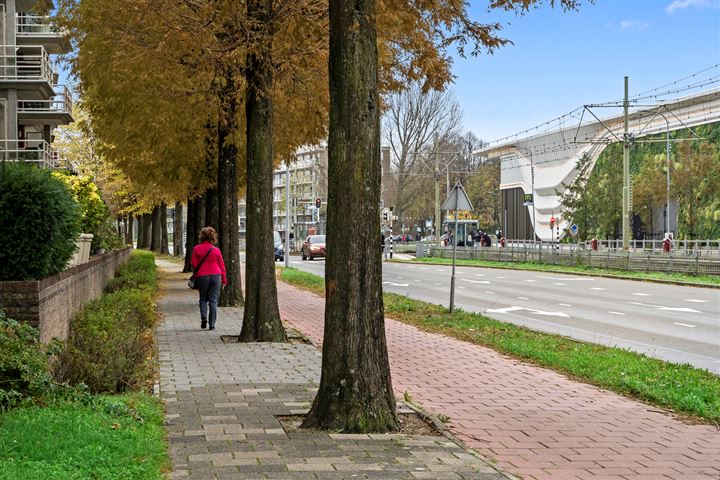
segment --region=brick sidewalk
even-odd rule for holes
[[[310,344],[225,344],[219,335],[238,335],[242,321],[242,309],[221,308],[215,332],[200,329],[196,293],[186,288],[187,274],[178,274],[181,267],[168,261],[157,260],[164,272],[158,308],[164,318],[157,331],[160,366],[160,393],[166,409],[166,425],[173,469],[170,478],[200,480],[294,479],[368,479],[503,480],[507,478],[483,459],[442,436],[425,437],[400,435],[348,435],[319,432],[286,432],[276,416],[306,413],[316,392],[320,371],[320,352]]]
[[[705,425],[687,425],[645,404],[570,379],[560,374],[503,356],[492,350],[440,335],[425,333],[412,326],[387,319],[386,329],[394,390],[400,395],[406,391],[427,410],[450,417],[451,431],[468,446],[497,461],[501,469],[533,479],[684,479],[720,480],[720,433],[717,428]],[[319,344],[322,340],[324,299],[278,281],[281,317],[290,325],[304,332]]]

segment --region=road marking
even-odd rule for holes
[[[539,276],[536,278],[544,279],[560,281],[595,281],[595,279],[594,278],[582,277],[555,277],[543,276]]]
[[[558,283],[554,283],[554,285],[559,286],[565,286],[569,285],[565,283],[556,282]]]
[[[590,287],[591,290],[601,291],[605,291],[607,290],[606,288],[598,287]]]
[[[437,282],[433,284],[436,286],[440,286],[441,284],[442,283],[437,283]]]
[[[485,280],[479,280],[465,279],[461,279],[462,281],[475,284],[489,284],[492,282]]]
[[[385,281],[381,283],[384,285],[398,286],[405,287],[409,286],[409,284],[405,284],[397,283],[389,281]]]
[[[644,293],[632,293],[632,295],[639,296],[650,296],[650,294]]]
[[[607,312],[614,315],[624,316],[625,314],[620,312],[610,311]]]
[[[436,271],[441,272],[445,272],[445,268],[437,268]]]
[[[518,299],[525,300],[529,300],[529,298],[525,297],[517,297]]]
[[[699,303],[707,303],[708,301],[709,300],[693,299],[686,299],[684,300],[688,302]]]
[[[564,303],[559,303],[558,305],[561,306],[570,307],[573,305]]]
[[[486,291],[483,293],[494,295],[494,292],[490,291]]]
[[[474,275],[474,276],[478,276],[481,277],[486,275],[481,273],[477,273],[475,274]]]
[[[545,316],[553,316],[569,318],[569,316],[563,312],[550,312],[544,311],[528,308],[516,306],[507,307],[496,309],[489,309],[485,311],[488,313],[510,313],[515,311],[519,311],[523,310],[528,311],[533,314]]]
[[[420,270],[430,270],[430,268],[428,267],[420,267]]]
[[[537,280],[526,279],[525,282],[531,283],[535,283],[536,281]]]
[[[501,276],[499,276],[495,278],[499,279],[504,279],[507,277]]]
[[[459,289],[466,289],[466,287],[460,286],[459,285]]]
[[[658,305],[646,304],[638,302],[627,302],[630,304],[642,306],[651,307],[659,310],[666,311],[684,312],[689,313],[702,313],[702,312],[691,308],[685,307],[670,307]]]
[[[401,280],[404,278],[402,277],[397,277],[395,278]]]
[[[696,326],[688,324],[687,324],[676,322],[673,324],[680,326],[682,326],[692,328],[696,328]]]

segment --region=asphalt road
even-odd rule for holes
[[[455,305],[465,310],[483,313],[493,318],[545,332],[555,333],[589,342],[620,347],[674,362],[687,363],[720,374],[720,290],[605,278],[539,272],[507,270],[472,267],[457,267]],[[383,288],[387,291],[438,304],[449,305],[451,266],[390,263],[386,261],[383,265]],[[298,257],[291,257],[291,266],[324,276],[324,260],[303,261]]]

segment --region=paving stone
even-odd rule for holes
[[[349,435],[300,431],[287,434],[275,416],[299,411],[305,414],[317,390],[320,371],[320,353],[314,346],[301,344],[224,344],[219,335],[237,334],[241,328],[242,310],[221,307],[216,330],[212,332],[199,329],[196,292],[186,289],[186,275],[168,274],[162,280],[167,293],[159,299],[158,305],[164,319],[157,332],[161,368],[160,393],[167,409],[166,426],[174,469],[169,478],[209,480],[287,479],[300,480],[323,479],[369,479],[404,480],[413,478],[414,468],[423,468],[425,474],[431,474],[424,457],[437,463],[439,458],[449,458],[462,449],[443,437],[413,437],[390,435]],[[468,469],[466,460],[455,457],[459,464],[424,478],[455,479]],[[157,261],[168,272],[178,271],[178,267],[168,262]],[[492,468],[480,458],[470,455],[478,468]],[[397,458],[413,457],[414,465],[399,465]],[[508,478],[494,470],[494,480]]]

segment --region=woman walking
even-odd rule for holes
[[[201,328],[205,329],[209,324],[209,330],[214,330],[217,316],[217,308],[221,287],[227,285],[225,266],[220,250],[214,246],[216,242],[216,231],[211,227],[204,227],[201,232],[199,239],[201,243],[194,247],[191,259],[191,263],[198,286],[201,321]],[[209,316],[208,313],[208,303],[209,305]]]

